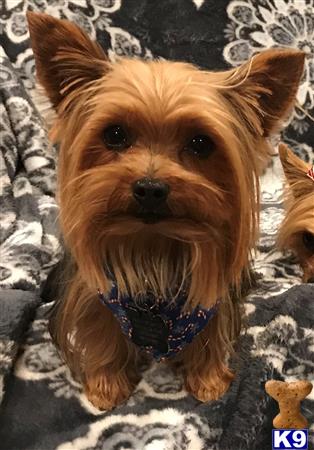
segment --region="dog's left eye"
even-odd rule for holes
[[[311,233],[307,231],[306,231],[304,232],[303,233],[302,238],[304,245],[308,251],[309,250],[312,253],[314,253],[314,234]]]
[[[215,147],[215,145],[213,141],[209,136],[205,135],[195,135],[185,147],[185,150],[201,159],[206,159],[213,151]]]
[[[129,137],[125,129],[120,125],[114,125],[110,126],[104,130],[103,135],[104,142],[107,148],[111,150],[115,150],[118,151],[126,149],[131,145]]]

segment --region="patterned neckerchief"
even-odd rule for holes
[[[208,322],[215,314],[217,310],[218,302],[208,310],[199,306],[188,312],[183,309],[187,299],[186,291],[182,290],[174,302],[170,302],[169,299],[157,298],[153,294],[149,292],[139,298],[135,301],[130,295],[119,296],[117,285],[113,281],[111,291],[107,294],[98,291],[101,302],[109,308],[119,323],[122,331],[130,340],[152,356],[158,361],[172,357],[184,348],[187,344],[191,343],[194,337],[202,331]]]

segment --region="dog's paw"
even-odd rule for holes
[[[118,404],[123,402],[123,400],[120,401],[122,402],[118,402],[117,399],[113,399],[108,397],[101,392],[99,391],[93,391],[85,390],[85,394],[90,403],[96,408],[100,410],[108,411],[112,409],[117,406],[118,406]]]
[[[124,395],[126,396],[120,395],[115,397],[111,396],[108,395],[108,393],[104,393],[101,391],[95,391],[85,390],[85,394],[89,402],[98,409],[102,411],[109,411],[127,400],[131,394],[131,390],[129,394],[130,395]]]
[[[126,377],[118,376],[119,375],[108,377],[103,370],[103,373],[98,373],[88,378],[87,382],[86,382],[84,391],[87,398],[92,404],[95,407],[100,410],[110,410],[126,401],[134,390],[135,384]]]
[[[219,378],[217,375],[213,376],[202,377],[199,375],[189,374],[186,378],[185,384],[186,390],[198,400],[202,402],[206,402],[210,401],[217,400],[227,391],[234,377],[233,373],[226,368],[224,372]]]

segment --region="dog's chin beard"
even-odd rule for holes
[[[150,291],[157,295],[161,295],[166,296],[170,290],[174,298],[187,279],[191,270],[191,254],[189,244],[173,240],[157,234],[147,233],[143,232],[130,236],[125,236],[113,237],[106,242],[104,266],[112,274],[118,285],[121,292],[124,291],[136,296],[140,293]]]
[[[151,291],[157,296],[169,297],[169,291],[174,299],[184,287],[188,289],[188,302],[195,306],[198,302],[213,304],[217,297],[224,273],[222,266],[223,262],[222,250],[217,246],[217,236],[209,240],[208,235],[208,227],[198,228],[192,223],[178,223],[172,227],[170,221],[160,222],[150,225],[146,225],[134,218],[134,221],[126,220],[124,225],[120,218],[106,235],[102,245],[103,264],[105,271],[110,272],[116,281],[121,293],[128,293],[135,297],[140,293]],[[206,267],[205,262],[210,255],[212,262],[212,267]],[[196,240],[190,240],[194,232]]]

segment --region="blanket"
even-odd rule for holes
[[[305,69],[297,100],[303,109],[295,109],[281,138],[304,160],[313,162],[314,129],[307,114],[313,114],[314,96],[312,73],[314,53],[313,46],[314,10],[312,1],[276,0],[219,1],[201,0],[102,0],[28,0],[7,0],[1,3],[0,28],[1,60],[0,83],[1,102],[0,107],[0,231],[0,448],[4,450],[95,449],[115,450],[130,449],[134,450],[267,449],[271,446],[272,420],[277,411],[276,403],[265,393],[264,384],[270,377],[285,380],[314,379],[314,310],[314,284],[300,284],[300,271],[290,254],[281,254],[275,247],[276,232],[283,216],[282,197],[282,173],[278,157],[274,156],[271,166],[262,178],[261,233],[254,261],[254,269],[260,275],[256,287],[245,303],[246,327],[241,334],[236,355],[230,362],[237,374],[228,392],[218,401],[202,404],[187,394],[182,385],[182,378],[160,363],[143,367],[141,380],[129,400],[111,412],[99,412],[87,400],[80,386],[60,359],[47,331],[47,316],[52,305],[43,301],[41,295],[47,276],[62,256],[57,220],[58,209],[54,198],[56,151],[48,142],[47,134],[34,93],[34,60],[29,44],[25,13],[28,8],[72,20],[87,30],[107,51],[112,60],[116,55],[137,56],[145,58],[159,57],[189,61],[209,69],[217,69],[239,64],[258,49],[274,46],[298,47],[307,50]],[[314,431],[314,394],[303,403],[303,411]]]

